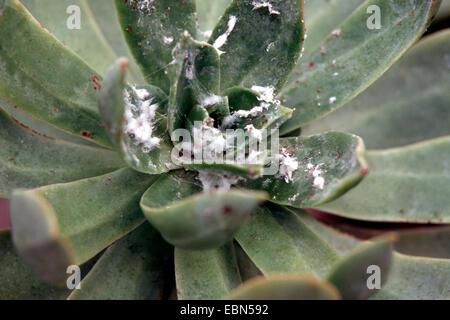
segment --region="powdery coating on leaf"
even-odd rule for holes
[[[148,91],[144,89],[137,89],[132,87],[133,94],[138,98],[134,100],[126,88],[123,93],[125,109],[124,118],[124,134],[128,136],[136,146],[141,145],[143,153],[148,153],[156,147],[159,146],[160,139],[152,136],[154,127],[154,120],[158,106],[157,104],[151,104],[152,100]]]
[[[315,187],[322,190],[324,188],[325,180],[322,176],[321,176],[323,172],[320,168],[323,164],[320,164],[316,166],[310,163],[308,163],[307,166],[307,168],[312,175],[314,179],[313,183],[314,187]]]
[[[217,173],[213,173],[208,171],[200,171],[197,178],[202,184],[204,191],[219,189],[230,190],[231,186],[237,183],[241,178],[240,176],[234,175],[229,176],[229,175]]]
[[[172,36],[167,37],[165,36],[164,35],[163,40],[164,44],[169,45],[173,43],[174,39]]]
[[[209,94],[211,95],[206,95],[200,98],[200,102],[199,100],[201,106],[207,108],[208,106],[212,106],[222,102],[223,100],[224,99],[220,96],[213,94]]]
[[[281,148],[281,154],[277,155],[278,158],[280,163],[279,170],[279,175],[283,176],[286,183],[287,183],[294,181],[292,177],[294,172],[298,169],[298,163],[297,159],[290,154],[289,154],[285,148]]]
[[[275,88],[272,86],[262,87],[264,86],[253,85],[251,89],[261,95],[258,98],[258,100],[268,102],[274,102],[274,94]]]
[[[227,41],[229,35],[230,35],[234,28],[237,22],[237,17],[232,15],[231,15],[228,22],[228,28],[225,33],[218,37],[215,41],[213,45],[213,46],[217,51],[220,57],[224,52],[220,50],[219,50]]]
[[[332,97],[330,97],[329,100],[329,104],[334,104],[335,103],[337,98],[334,96]]]
[[[211,118],[206,118],[202,123],[200,127],[194,126],[193,130],[193,134],[194,142],[193,149],[194,155],[201,154],[203,153],[203,158],[207,157],[208,160],[221,159],[223,158],[223,153],[225,149],[226,145],[226,140],[222,132],[218,129],[213,126],[214,120]]]
[[[263,1],[259,0],[261,1],[254,1],[252,2],[253,10],[256,10],[262,8],[267,8],[269,12],[270,15],[274,14],[275,15],[280,15],[280,11],[277,10],[273,8],[273,4],[269,1]]]
[[[257,129],[252,125],[254,124],[250,124],[250,125],[245,126],[245,130],[247,130],[249,132],[250,136],[260,141],[262,140],[262,131]]]

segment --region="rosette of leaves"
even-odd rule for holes
[[[106,0],[34,1],[0,0],[0,196],[10,199],[11,229],[0,233],[0,299],[48,299],[366,299],[370,297],[394,299],[448,299],[449,278],[448,229],[438,227],[449,222],[449,71],[450,33],[445,30],[419,41],[439,7],[440,1],[343,0],[339,1],[261,0]],[[249,164],[208,161],[192,162],[172,139],[179,129],[203,133],[208,146],[223,141],[226,129],[241,129],[251,134],[280,129],[279,148],[265,153],[262,161]],[[334,231],[305,213],[304,208],[316,208],[342,217],[377,222],[433,223],[431,230],[386,235],[364,243]],[[81,266],[81,290],[67,290],[68,266]],[[66,9],[71,4],[80,9],[81,29],[68,28]],[[368,28],[369,6],[378,8],[381,28]],[[368,286],[369,266],[379,267],[379,285]],[[267,175],[269,159],[280,168],[275,174]],[[245,142],[225,152],[232,155],[247,147]],[[173,163],[172,150],[181,160]]]

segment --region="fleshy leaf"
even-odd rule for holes
[[[298,207],[312,207],[335,199],[360,182],[367,171],[367,166],[363,157],[364,147],[362,140],[356,136],[342,132],[329,132],[321,134],[305,137],[284,138],[280,139],[280,144],[282,156],[298,163],[298,168],[292,171],[292,176],[283,172],[283,160],[281,160],[278,175],[267,175],[257,179],[241,182],[240,186],[251,189],[261,190],[267,190],[270,196],[270,201],[280,204]]]
[[[219,21],[219,19],[224,12],[227,7],[231,2],[231,0],[196,0],[196,7],[199,27],[201,31],[207,32],[212,30],[216,25]]]
[[[333,262],[337,261],[338,257],[334,251],[322,240],[314,233],[293,213],[281,207],[273,206],[269,210],[264,207],[259,208],[243,225],[240,229],[235,238],[256,266],[263,274],[267,274],[279,272],[304,272],[313,273],[324,278],[327,275]]]
[[[450,66],[447,62],[446,56],[450,49],[450,31],[446,30],[427,37],[406,53],[391,69],[364,92],[344,107],[303,128],[304,135],[329,130],[345,130],[361,136],[369,149],[377,149],[401,146],[420,141],[450,134]]]
[[[450,240],[450,226],[443,226],[441,227],[433,227],[416,230],[409,230],[398,232],[399,238],[395,243],[395,250],[400,253],[410,255],[434,258],[441,258],[450,259]]]
[[[366,153],[370,173],[358,187],[352,190],[339,199],[320,207],[321,210],[348,217],[362,220],[434,223],[445,223],[450,221],[450,199],[448,195],[448,188],[450,177],[448,162],[450,155],[450,137],[444,137],[404,147],[377,151],[370,151]]]
[[[108,71],[99,95],[98,103],[101,116],[110,139],[126,163],[134,169],[144,173],[153,174],[165,172],[174,167],[171,158],[172,145],[167,132],[167,119],[159,113],[167,110],[168,97],[158,88],[151,86],[137,88],[126,85],[124,81],[127,64],[127,58],[121,58]]]
[[[141,200],[141,207],[146,217],[161,233],[168,242],[178,247],[190,249],[207,249],[217,247],[230,240],[242,223],[259,203],[265,200],[265,192],[245,192],[237,190],[225,190],[221,189],[201,192],[202,188],[195,179],[193,173],[180,171],[175,173],[163,175],[146,191]]]
[[[177,46],[184,31],[195,37],[196,33],[195,14],[195,5],[194,0],[185,0],[181,1],[173,0],[161,0],[155,1],[135,0],[131,1],[115,0],[120,22],[126,39],[131,50],[145,76],[148,83],[160,88],[167,94],[169,94],[171,84],[176,79],[171,79],[171,72],[168,72],[168,68],[174,58],[172,54],[173,50],[177,50]]]
[[[323,0],[304,0],[305,24],[307,34],[303,45],[304,49],[301,59],[298,61],[296,69],[300,68],[303,63],[310,61],[310,57],[317,51],[321,50],[321,46],[324,39],[328,38],[331,32],[339,27],[344,20],[356,9],[363,4],[365,0],[339,0],[335,1]],[[294,71],[289,78],[288,83],[295,81],[299,77]]]
[[[0,0],[0,94],[2,99],[39,119],[47,122],[66,131],[105,146],[110,146],[106,133],[101,129],[101,123],[96,104],[97,89],[101,86],[99,75],[90,68],[87,64],[44,29],[39,24],[17,0]]]
[[[335,285],[344,299],[349,300],[364,300],[377,293],[380,289],[370,287],[369,284],[381,287],[387,280],[391,266],[392,254],[392,243],[395,238],[395,234],[391,237],[387,237],[368,243],[363,244],[352,251],[334,266],[328,277],[328,281]],[[373,272],[374,277],[380,277],[379,282],[374,280],[374,283],[370,283],[370,276]]]
[[[156,176],[141,174],[131,169],[122,169],[109,174],[70,183],[47,186],[28,191],[15,191],[11,199],[10,212],[14,243],[24,261],[42,278],[47,281],[56,283],[65,280],[67,266],[83,263],[94,256],[103,249],[135,228],[145,220],[137,203],[142,194],[155,180]]]
[[[207,109],[211,106],[208,100],[216,100],[219,89],[220,74],[219,63],[219,57],[215,49],[208,44],[191,40],[190,37],[183,37],[180,44],[181,56],[177,56],[177,81],[173,81],[169,111],[169,127],[171,132],[176,129],[181,128],[185,128],[186,117],[195,105],[199,105]]]
[[[240,275],[241,275],[242,281],[246,281],[254,277],[263,275],[262,274],[261,272],[258,268],[254,263],[248,256],[242,248],[237,242],[234,242],[234,246]]]
[[[279,105],[279,101],[275,101],[271,99],[264,101],[260,94],[252,90],[240,87],[233,87],[226,90],[224,93],[228,98],[231,115],[224,118],[222,126],[225,128],[239,128],[243,129],[250,125],[259,130],[263,129],[267,129],[269,135],[271,129],[277,128],[288,119],[291,117],[292,111],[291,109]]]
[[[427,300],[438,299],[448,299],[448,293],[450,274],[450,260],[446,259],[433,259],[407,256],[402,254],[394,253],[389,278],[379,293],[375,295],[372,299],[403,299],[412,300],[423,299]],[[304,212],[296,210],[299,218],[312,230],[338,252],[339,255],[343,256],[362,242],[346,234],[338,232],[334,229],[319,222]]]
[[[66,288],[57,288],[44,283],[34,275],[30,269],[26,266],[15,252],[12,244],[10,231],[0,231],[0,300],[13,300],[18,299],[23,300],[40,299],[64,299],[69,295],[70,291]]]
[[[91,1],[93,0],[42,0],[38,1],[30,0],[22,0],[21,2],[41,24],[57,38],[82,58],[95,70],[103,76],[108,68],[115,60],[121,56],[132,57],[128,47],[119,25],[114,0]],[[132,60],[129,65],[132,72],[131,78],[141,84],[146,83],[138,67]],[[76,24],[78,8],[79,8],[80,20],[79,29]],[[66,14],[66,19],[61,17]]]
[[[413,257],[400,254],[395,254],[393,258],[393,263],[388,280],[382,289],[373,299],[379,299],[384,300],[388,299],[409,300],[448,300],[448,289],[450,286],[450,263],[449,259],[433,259],[418,257]]]
[[[173,257],[171,248],[161,238],[155,229],[146,223],[141,226],[108,248],[89,273],[80,284],[81,289],[73,291],[69,298],[72,300],[87,300],[91,299],[100,300],[157,299],[161,299],[165,284],[167,270],[171,270],[170,265]]]
[[[303,15],[303,2],[299,0],[269,1],[236,0],[231,3],[215,28],[209,41],[221,54],[220,60],[221,78],[221,90],[236,86],[252,87],[253,85],[264,86],[273,86],[277,92],[283,85],[290,72],[294,67],[300,54],[304,34]]]
[[[241,283],[241,280],[238,269],[234,249],[231,242],[221,247],[216,249],[197,251],[193,251],[177,248],[175,250],[175,270],[178,300],[206,300],[219,299],[226,295]]]
[[[282,126],[281,133],[286,133],[304,125],[342,106],[364,90],[380,76],[422,35],[436,11],[440,1],[433,0],[393,1],[368,0],[360,6],[338,27],[322,41],[322,45],[308,57],[304,57],[296,69],[297,79],[284,88],[280,95],[284,105],[295,108],[293,117]],[[367,27],[370,16],[367,12],[369,5],[376,5],[380,8],[381,24],[381,29],[371,29]]]
[[[236,300],[338,300],[340,297],[338,290],[328,282],[319,280],[314,276],[305,274],[287,273],[280,273],[262,277],[258,277],[250,280],[244,283],[231,292],[225,299]]]
[[[45,136],[22,124],[6,113],[0,107],[0,196],[9,197],[13,189],[20,188],[34,188],[39,186],[76,180],[103,174],[113,171],[126,165],[113,152],[103,149],[70,143]]]

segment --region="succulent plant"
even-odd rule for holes
[[[435,0],[314,0],[226,0],[40,0],[0,0],[0,196],[10,199],[11,231],[0,231],[0,299],[338,299],[446,299],[450,285],[449,224],[450,95],[450,32],[446,29],[420,40],[441,4]],[[363,242],[312,217],[322,215],[341,217],[347,221],[364,221],[367,230],[374,230],[385,222],[420,227],[426,230],[391,233]],[[71,266],[81,266],[81,289],[66,289]],[[81,28],[69,28],[66,21],[69,6],[81,15]],[[381,270],[379,285],[368,286],[371,266]],[[250,144],[269,138],[269,146],[253,155]],[[370,27],[369,20],[378,9],[380,27]],[[197,158],[197,152],[211,156]]]

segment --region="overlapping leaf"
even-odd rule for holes
[[[282,100],[286,100],[285,105],[295,108],[293,117],[280,128],[283,134],[302,126],[342,106],[364,90],[382,74],[422,35],[439,5],[439,1],[429,0],[401,1],[367,0],[360,6],[322,41],[321,45],[307,56],[302,58],[301,62],[296,69],[297,78],[284,88],[281,94]],[[372,27],[375,17],[371,17],[374,13],[371,6],[375,6],[379,9],[380,25],[379,29]]]
[[[135,228],[144,221],[138,202],[142,194],[155,180],[156,176],[141,174],[131,169],[122,169],[109,174],[70,183],[53,185],[27,191],[15,191],[11,199],[10,212],[14,243],[23,259],[41,277],[50,282],[58,282],[63,281],[66,275],[66,269],[68,265],[77,265],[86,261],[94,256],[103,249]]]
[[[38,133],[22,124],[9,115],[0,108],[0,196],[9,197],[15,188],[33,188],[45,185],[72,181],[103,174],[113,171],[125,165],[113,152],[103,149],[80,145],[48,137]]]
[[[448,160],[450,156],[450,137],[444,137],[404,147],[377,151],[370,151],[366,153],[370,173],[358,187],[337,200],[320,207],[322,210],[357,219],[375,221],[424,222],[441,223],[450,222],[450,204],[448,194],[448,187],[450,175]]]
[[[97,89],[101,86],[99,75],[93,70],[78,56],[67,48],[43,28],[17,0],[1,0],[0,5],[0,98],[37,118],[71,133],[105,146],[110,146],[106,133],[101,129],[101,123],[96,104]]]
[[[344,130],[362,136],[368,149],[379,149],[400,146],[450,134],[450,67],[447,56],[450,51],[450,31],[443,31],[425,38],[410,50],[384,75],[363,93],[344,107],[309,125],[303,127],[303,133],[308,134],[330,130]]]

